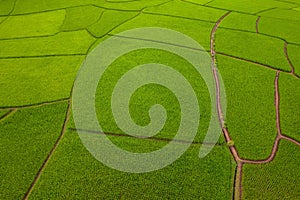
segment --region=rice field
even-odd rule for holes
[[[0,199],[206,199],[234,200],[247,199],[300,199],[299,181],[300,125],[300,1],[294,0],[144,0],[0,0]],[[168,148],[171,143],[175,146],[174,151],[145,165],[161,164],[176,154],[179,149],[187,148],[176,160],[158,169],[141,173],[124,171],[110,166],[99,159],[99,155],[108,154],[108,158],[123,166],[139,165],[139,160],[134,163],[104,147],[104,151],[95,153],[89,144],[98,145],[96,140],[86,142],[86,138],[105,138],[113,145],[133,155],[146,155]],[[83,96],[82,113],[87,108],[91,99],[95,113],[84,117],[88,122],[91,116],[97,119],[97,126],[78,126],[76,95],[77,83],[87,66],[100,66],[126,48],[128,44],[132,50],[121,55],[108,64],[106,70],[88,74],[83,85],[89,90],[93,86],[88,82],[100,77],[94,89],[94,97]],[[119,88],[124,91],[135,86],[137,82],[149,81],[132,92],[127,104],[121,102],[128,97],[114,94],[121,80],[128,78],[128,71],[132,78]],[[95,53],[104,45],[113,40],[121,41],[116,48],[108,49],[97,57]],[[135,124],[140,132],[160,127],[155,134],[146,131],[144,136],[126,131],[131,124]],[[154,63],[161,67],[168,66],[171,72],[183,78],[175,78],[163,72],[154,72]],[[132,31],[150,27],[159,28],[163,32],[146,31],[144,35],[130,35]],[[115,113],[126,109],[131,122]],[[141,73],[143,68],[148,63],[148,73]],[[174,86],[175,92],[161,83]],[[181,84],[181,80],[188,80],[187,85]],[[189,90],[193,91],[191,96],[187,95]],[[213,133],[214,137],[209,137],[209,133]],[[207,152],[204,157],[200,152]],[[214,119],[217,124],[212,127]]]

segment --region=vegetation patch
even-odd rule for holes
[[[295,74],[297,74],[300,78],[300,58],[299,54],[300,50],[300,46],[294,45],[288,45],[287,50],[289,58],[294,68]]]
[[[97,7],[89,5],[88,6],[84,6],[68,8],[66,9],[67,13],[67,14],[66,18],[62,27],[62,30],[77,30],[86,28],[91,25],[97,22],[100,18],[104,10],[104,9]]]
[[[271,17],[272,18],[285,19],[287,21],[300,21],[300,12],[292,10],[277,8],[270,10],[260,13],[261,16]]]
[[[299,21],[288,20],[284,19],[278,19],[272,18],[262,17],[259,24],[259,28],[260,32],[269,35],[281,38],[287,41],[287,42],[296,44],[300,45],[300,40],[299,36],[300,32],[300,25]]]
[[[127,21],[138,15],[138,12],[128,12],[112,10],[106,10],[102,15],[100,20],[96,23],[90,26],[88,29],[93,35],[97,37],[101,37],[105,35],[111,31],[118,26]]]
[[[65,98],[69,98],[74,79],[80,66],[84,58],[83,56],[76,56],[72,57],[54,57],[38,58],[16,59],[0,59],[0,66],[6,66],[4,67],[0,67],[0,91],[1,89],[0,98],[0,106],[18,106],[38,103],[52,101]]]
[[[166,3],[170,0],[150,0],[152,1],[146,0],[120,0],[122,1],[115,0],[111,1],[109,0],[104,3],[103,4],[103,0],[96,0],[96,2],[95,2],[98,6],[102,6],[109,9],[114,9],[128,11],[141,11],[146,8],[156,6],[165,3]]]
[[[55,56],[63,55],[86,54],[88,50],[91,45],[95,40],[86,30],[82,30],[80,31],[66,32],[62,32],[56,35],[47,37],[30,38],[14,40],[0,40],[0,57],[4,58],[15,57],[21,57],[46,56],[57,55]]]
[[[240,189],[238,182],[240,170],[234,160],[249,159],[257,162],[270,156],[277,133],[275,95],[275,80],[279,80],[280,120],[282,134],[289,138],[280,141],[279,149],[274,160],[266,164],[244,164],[242,172],[242,199],[299,199],[299,147],[292,143],[293,139],[300,141],[299,95],[300,87],[300,4],[298,0],[133,0],[0,0],[0,195],[0,199],[22,199],[32,185],[33,190],[28,199],[223,199],[233,199]],[[111,36],[127,30],[146,27],[157,27],[173,30],[191,37],[206,50],[200,50],[174,42],[171,34],[157,37],[155,44],[169,45],[199,53],[198,57],[213,55],[221,85],[225,84],[227,107],[226,115],[223,107],[224,126],[228,129],[231,140],[226,142],[221,136],[216,145],[202,144],[210,124],[212,103],[216,104],[216,99],[211,99],[203,78],[187,60],[170,52],[157,49],[142,49],[130,52],[119,57],[104,72],[97,87],[95,103],[96,115],[106,135],[116,146],[133,153],[148,153],[165,147],[176,135],[183,117],[179,101],[170,89],[155,83],[146,84],[136,89],[125,108],[124,104],[117,106],[127,109],[133,122],[140,126],[147,126],[152,122],[149,113],[150,108],[158,103],[163,106],[167,114],[166,122],[155,136],[148,138],[136,138],[124,132],[117,124],[112,112],[112,95],[118,80],[130,70],[140,65],[152,63],[164,64],[175,70],[190,83],[199,102],[200,120],[193,143],[183,156],[167,167],[153,172],[138,174],[121,172],[107,167],[93,157],[83,145],[77,133],[77,129],[72,118],[72,106],[67,112],[71,114],[65,118],[76,76],[88,53]],[[144,80],[151,75],[168,81],[169,74],[155,73],[142,74],[133,70],[135,80]],[[68,126],[57,146],[53,146],[61,134],[65,119]],[[129,39],[138,41],[149,40],[149,33]],[[213,63],[209,60],[198,64],[211,70]],[[199,149],[202,153],[214,148],[205,158],[199,159]],[[176,88],[181,91],[187,89],[175,79]],[[92,130],[85,130],[83,134],[105,134]],[[187,141],[178,139],[175,143],[178,147]],[[127,162],[118,155],[109,154],[122,162]],[[188,134],[193,127],[186,127],[184,132]],[[118,94],[117,101],[122,101],[125,97]],[[56,147],[51,157],[47,157],[52,148]],[[238,156],[229,150],[236,147]],[[45,159],[49,161],[39,173]],[[185,95],[187,104],[193,98]],[[191,105],[187,107],[190,113],[195,107]],[[129,80],[122,89],[131,85]],[[219,131],[214,134],[224,134]]]
[[[214,0],[207,4],[207,5],[219,8],[224,9],[241,12],[244,13],[248,13],[253,14],[266,10],[276,7],[283,8],[293,8],[295,5],[292,3],[276,1],[277,0],[266,0],[262,1],[260,0],[254,0],[250,1],[248,0],[233,0],[229,2],[226,0]]]
[[[215,23],[204,22],[178,18],[174,24],[174,18],[169,16],[161,16],[149,14],[141,14],[128,22],[122,25],[111,32],[113,34],[119,33],[123,31],[128,30],[135,28],[148,27],[157,27],[168,28],[185,34],[189,36],[203,46],[206,50],[210,50],[210,33]]]
[[[148,173],[138,174],[125,173],[110,168],[100,163],[92,157],[82,144],[76,132],[67,132],[56,152],[56,153],[50,161],[41,178],[35,188],[31,197],[34,199],[46,198],[98,198],[113,199],[122,197],[128,199],[138,199],[145,198],[149,199],[166,198],[181,198],[228,199],[231,197],[230,191],[232,188],[232,172],[234,165],[232,161],[228,150],[223,147],[215,147],[209,155],[203,159],[199,159],[199,145],[194,145],[179,159],[171,165],[162,169]],[[117,138],[118,144],[120,148],[128,147],[134,152],[147,151],[147,149],[167,144],[166,142],[146,141],[139,139]]]
[[[279,148],[277,154],[275,158],[272,162],[266,164],[256,165],[244,164],[243,188],[244,192],[243,193],[244,199],[264,199],[268,200],[277,199],[297,199],[300,194],[298,187],[300,183],[299,166],[300,153],[299,152],[299,146],[296,145],[288,141],[282,140],[280,143]]]
[[[52,10],[56,10],[63,9],[69,7],[82,6],[90,4],[92,4],[96,1],[97,2],[104,2],[104,0],[79,0],[73,1],[75,0],[70,1],[54,0],[50,1],[38,0],[23,0],[21,1],[16,1],[15,10],[14,8],[13,14],[26,14],[40,12]]]
[[[9,111],[10,113],[10,110],[8,109],[2,109],[4,110],[0,110],[0,119],[4,117]]]
[[[193,66],[184,59],[171,53],[160,50],[149,49],[136,51],[126,54],[115,61],[104,73],[98,85],[96,100],[97,114],[101,125],[106,132],[123,133],[116,124],[111,109],[111,97],[115,86],[118,80],[127,72],[133,68],[142,64],[149,63],[160,63],[172,67],[183,75],[189,82],[193,88],[198,99],[200,112],[200,121],[198,130],[198,134],[195,141],[202,141],[206,134],[210,120],[211,99],[210,99],[207,87],[204,81]],[[172,139],[177,132],[181,119],[181,111],[178,101],[171,90],[156,84],[149,84],[137,89],[131,98],[129,109],[131,116],[137,125],[144,126],[150,124],[149,111],[150,107],[156,104],[160,104],[164,106],[167,111],[168,118],[164,127],[156,137]],[[137,74],[137,77],[143,79],[143,74]],[[163,75],[157,74],[158,77]]]
[[[0,5],[0,16],[3,15],[8,15],[12,10],[14,5],[14,1],[10,1],[2,0],[0,2],[1,7]]]
[[[240,30],[245,31],[256,32],[256,21],[258,17],[254,15],[233,12],[225,18],[220,25],[221,29],[222,27],[224,28]]]
[[[61,103],[27,109],[21,109],[8,118],[0,121],[0,152],[1,150],[0,158],[1,162],[0,173],[1,174],[0,195],[0,199],[22,199],[30,186],[40,168],[54,144],[60,134],[66,111],[67,103]]]
[[[284,52],[284,43],[281,39],[272,38],[254,33],[230,30],[219,29],[216,35],[216,48],[217,52],[219,52],[227,54],[256,62],[270,66],[274,68],[279,69],[286,71],[290,71],[290,67],[286,59]]]
[[[206,21],[215,22],[223,15],[224,15],[226,11],[221,10],[193,4],[188,3],[183,1],[176,0],[174,1],[169,2],[171,3],[164,4],[160,6],[151,7],[146,9],[145,10],[146,13],[152,13],[162,15],[166,15],[189,18],[189,19],[202,20]]]
[[[270,70],[256,65],[218,55],[217,57],[219,70],[225,85],[227,102],[227,111],[226,120],[228,129],[240,156],[246,159],[265,159],[270,155],[276,135],[276,116],[274,102],[274,87],[275,71]]]
[[[299,102],[300,96],[300,92],[294,92],[296,91],[300,91],[300,80],[290,75],[284,74],[280,74],[279,84],[280,96],[281,94],[280,103],[281,125],[281,127],[283,134],[287,135],[300,141],[300,121],[299,114],[300,106]]]
[[[38,36],[52,35],[58,33],[59,29],[63,22],[65,15],[65,10],[60,10],[58,11],[39,13],[27,15],[11,16],[1,24],[0,29],[0,39],[20,38]]]

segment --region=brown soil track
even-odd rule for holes
[[[250,160],[244,159],[240,157],[237,150],[235,146],[229,146],[230,151],[233,157],[237,163],[237,168],[235,177],[235,190],[234,199],[242,199],[242,173],[244,164],[262,164],[271,162],[275,158],[279,143],[281,139],[285,139],[295,144],[300,146],[300,142],[297,141],[282,134],[280,124],[280,104],[279,83],[278,85],[279,80],[280,70],[277,70],[275,79],[274,84],[275,92],[275,98],[276,120],[277,134],[270,156],[264,160]],[[220,24],[224,18],[230,14],[230,10],[218,20],[213,28],[211,32],[210,47],[211,47],[210,51],[212,59],[212,72],[215,80],[216,90],[217,95],[216,96],[217,110],[221,127],[222,127],[223,134],[226,142],[232,141],[228,129],[224,126],[225,122],[223,118],[222,108],[221,104],[220,95],[220,84],[218,76],[218,72],[216,64],[216,52],[214,47],[215,39],[215,34]],[[288,61],[290,62],[287,55],[286,44],[285,46],[285,51]],[[258,27],[258,24],[260,18],[258,18],[256,22],[256,27]],[[293,74],[294,69],[291,73]],[[258,34],[258,28],[257,29]]]
[[[291,72],[294,76],[295,74],[295,70],[293,65],[288,55],[288,48],[287,50],[288,43],[285,42],[284,47],[284,52],[287,60],[291,68]]]

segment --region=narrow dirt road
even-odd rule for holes
[[[295,144],[300,146],[300,142],[297,141],[282,134],[280,124],[280,105],[279,82],[279,77],[281,71],[277,70],[275,79],[274,83],[275,95],[275,99],[276,119],[277,135],[270,155],[267,159],[263,160],[252,160],[242,159],[239,155],[237,150],[235,146],[229,146],[230,151],[233,157],[237,164],[237,168],[235,178],[234,199],[238,200],[242,199],[242,178],[243,166],[245,163],[250,164],[262,164],[271,162],[275,158],[279,143],[281,139],[284,139],[294,143]],[[210,43],[210,51],[212,59],[212,70],[215,82],[216,90],[217,96],[216,94],[217,111],[220,123],[225,140],[228,144],[231,140],[230,134],[228,130],[225,126],[225,122],[223,116],[221,101],[220,92],[220,83],[218,74],[218,70],[216,64],[216,51],[214,46],[215,44],[215,35],[218,28],[223,19],[231,13],[230,10],[220,18],[215,24],[211,32]],[[286,43],[284,50],[288,60],[291,67],[291,74],[295,75],[294,74],[294,70],[293,66],[290,61],[287,54],[287,45]],[[258,24],[260,17],[256,22],[256,30],[259,35],[258,28]]]

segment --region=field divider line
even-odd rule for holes
[[[71,57],[80,56],[84,56],[87,54],[83,54],[83,53],[81,54],[53,54],[45,55],[29,56],[14,56],[0,57],[0,60],[11,59],[23,59],[38,58],[43,58],[58,57]]]
[[[257,20],[256,21],[256,32],[258,35],[259,31],[259,24],[261,17],[262,16],[258,16]]]
[[[91,134],[95,134],[111,136],[118,137],[130,138],[144,140],[164,142],[173,142],[187,144],[192,143],[190,144],[197,145],[199,144],[204,145],[210,145],[223,146],[223,144],[221,143],[213,144],[215,143],[206,143],[194,141],[192,142],[184,140],[176,140],[168,138],[152,137],[135,137],[131,135],[120,133],[104,132],[92,130],[80,129],[73,128],[69,128],[70,131],[75,132],[79,131],[82,133]]]
[[[99,39],[103,38],[105,36],[109,35],[109,33],[121,26],[127,23],[128,22],[129,22],[139,16],[142,12],[142,10],[138,11],[135,11],[137,14],[134,16],[115,26],[109,30],[107,31],[106,32],[104,35],[100,36],[100,37],[95,35],[86,28],[86,30],[87,30],[89,34],[91,34],[94,38]]]
[[[282,134],[281,139],[289,140],[287,141],[289,141],[299,146],[300,146],[300,142],[290,137],[283,135]]]
[[[16,112],[18,110],[14,108],[11,109],[6,113],[2,116],[0,118],[0,122],[5,119],[9,116]]]
[[[68,102],[68,105],[66,113],[66,117],[65,117],[61,132],[61,133],[58,138],[54,144],[54,145],[44,161],[38,172],[35,177],[28,190],[24,196],[23,199],[26,200],[28,199],[34,188],[41,175],[48,163],[58,146],[65,133],[67,129],[67,122],[68,122],[70,118],[71,106],[71,101],[72,103],[71,97]]]
[[[210,52],[208,51],[204,51],[201,49],[191,47],[177,44],[166,42],[156,40],[141,38],[132,37],[124,36],[116,35],[112,34],[108,34],[108,36],[110,36],[122,38],[127,39],[138,40],[152,42],[160,44],[168,45],[178,47],[184,48],[197,51],[206,52]]]
[[[295,3],[287,0],[275,0],[275,1],[283,3],[281,2],[283,2],[291,4],[295,4],[298,8],[300,5],[300,4]],[[288,10],[290,10],[289,8]]]
[[[276,117],[276,122],[277,134],[280,138],[282,135],[280,120],[280,96],[279,85],[279,81],[280,71],[278,71],[277,70],[276,75],[274,82],[275,96],[274,94],[275,98],[274,101],[275,101]]]
[[[169,3],[174,1],[176,0],[170,0],[154,5],[147,6],[142,8],[141,11],[142,13],[145,9],[149,8],[158,7]]]
[[[184,19],[188,20],[197,21],[211,23],[215,23],[215,21],[212,21],[203,19],[193,18],[181,16],[168,14],[164,14],[156,13],[149,11],[143,11],[142,13],[150,15],[162,16],[174,18]]]
[[[220,10],[228,12],[233,12],[243,14],[252,15],[252,16],[256,14],[253,14],[241,11],[231,10],[223,8],[212,6],[207,4],[209,4],[214,1],[212,1],[205,4],[201,4],[185,0],[181,0],[181,1],[191,4],[202,7],[210,8],[218,10]]]
[[[277,7],[271,7],[273,8],[268,8],[257,12],[253,14],[257,15],[261,13],[262,13],[273,10],[279,8]]]
[[[12,14],[15,9],[16,3],[18,0],[14,0],[14,3],[12,8],[10,12],[6,15],[0,15],[0,17],[6,17],[0,24],[0,25],[6,21],[8,20],[8,19]]]
[[[89,6],[91,6],[107,10],[121,11],[124,12],[138,12],[141,10],[134,10],[118,9],[114,8],[104,7],[94,4],[88,3],[89,4],[84,4],[72,6],[68,6],[57,8],[52,9],[48,9],[37,11],[30,12],[24,13],[20,13],[8,15],[0,15],[0,17],[11,16],[21,16],[37,14],[43,13],[52,12],[63,10],[74,8],[84,7]]]
[[[222,55],[228,57],[238,60],[254,64],[274,71],[280,71],[282,73],[291,74],[291,72],[289,71],[287,71],[280,69],[264,64],[254,61],[243,58],[236,56],[231,55],[224,53],[220,52],[216,52],[216,54]],[[296,75],[294,75],[296,79],[297,78],[300,79],[300,77]]]
[[[52,104],[65,102],[69,101],[69,98],[63,98],[65,99],[61,99],[50,101],[38,103],[25,105],[17,106],[4,106],[0,107],[0,109],[18,109],[31,108],[43,106],[47,105],[51,105]]]

